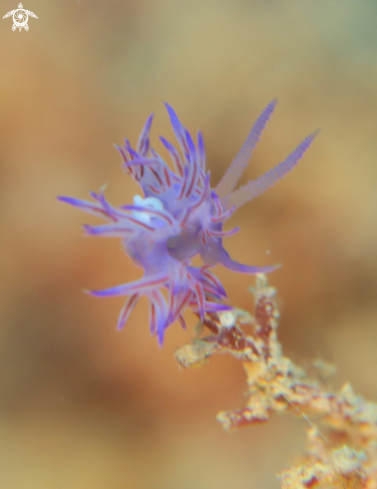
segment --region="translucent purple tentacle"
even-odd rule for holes
[[[219,263],[231,270],[237,272],[250,274],[265,273],[270,273],[278,269],[282,265],[278,264],[270,266],[265,266],[261,267],[246,265],[240,263],[232,260],[228,253],[225,249],[222,249],[219,258]]]
[[[290,155],[282,162],[255,180],[251,181],[242,187],[233,192],[221,200],[221,203],[227,208],[234,207],[239,208],[247,202],[262,194],[295,167],[308,149],[319,132],[319,129],[317,131],[306,137]]]
[[[176,168],[179,175],[180,176],[184,175],[183,174],[183,167],[184,165],[178,152],[174,146],[171,143],[161,136],[160,137],[161,141],[165,147],[169,152],[172,160]]]
[[[129,295],[137,293],[145,293],[149,289],[159,286],[169,281],[169,276],[165,274],[161,274],[159,275],[144,277],[137,281],[113,287],[105,290],[99,291],[86,291],[91,295],[101,297],[119,296],[124,295]]]
[[[137,228],[135,227],[125,226],[125,223],[118,223],[114,224],[109,224],[93,226],[87,225],[83,225],[83,228],[86,234],[93,236],[116,237],[124,238],[126,234],[133,233]]]
[[[117,328],[118,331],[122,329],[127,321],[129,316],[134,308],[138,300],[139,296],[140,295],[136,293],[127,298],[126,302],[120,313],[118,321]]]
[[[160,290],[159,289],[151,291],[150,298],[152,302],[154,311],[154,317],[151,318],[151,323],[154,324],[154,329],[157,334],[158,342],[160,347],[162,347],[164,336],[165,329],[168,325],[167,321],[168,319],[168,310],[167,305],[165,299]]]
[[[142,131],[139,137],[139,139],[137,145],[137,151],[142,155],[147,157],[148,153],[150,146],[150,141],[149,136],[154,114],[152,113],[148,118]]]
[[[205,148],[202,134],[200,130],[198,132],[198,144],[197,142],[198,147],[198,151],[199,163],[202,170],[205,171],[206,165],[206,161]]]
[[[266,125],[274,110],[278,100],[275,99],[265,108],[255,123],[243,145],[235,158],[215,189],[215,193],[221,198],[229,194],[235,187],[250,159],[258,141]]]
[[[188,153],[188,147],[186,139],[185,132],[186,131],[184,127],[180,122],[174,110],[169,104],[165,103],[164,104],[168,112],[173,129],[173,130],[178,141],[181,147],[182,151],[184,155]]]
[[[111,216],[102,208],[97,204],[87,201],[70,197],[58,196],[56,199],[62,202],[67,203],[76,207],[84,211],[97,216],[100,217],[113,220],[114,218]]]

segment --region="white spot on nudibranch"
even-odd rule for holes
[[[223,311],[218,313],[219,318],[222,326],[226,328],[230,328],[234,326],[236,322],[236,314],[232,311]]]
[[[136,206],[159,211],[164,209],[163,203],[159,199],[155,197],[148,197],[144,199],[139,195],[135,195],[133,198],[134,205]],[[146,224],[150,223],[151,216],[148,212],[138,211],[132,211],[132,216],[139,221]]]

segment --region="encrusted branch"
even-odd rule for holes
[[[346,384],[337,392],[328,391],[317,381],[308,377],[305,371],[283,355],[281,346],[277,338],[279,315],[276,298],[276,290],[269,286],[265,275],[257,274],[256,285],[252,290],[255,298],[254,317],[236,308],[231,311],[207,315],[202,324],[210,331],[210,335],[200,336],[176,351],[175,356],[180,366],[184,368],[200,366],[216,353],[229,353],[242,362],[247,375],[248,395],[246,406],[240,409],[218,413],[217,418],[226,431],[267,421],[272,414],[286,412],[305,417],[309,423],[307,452],[300,465],[284,472],[281,476],[283,489],[304,489],[322,485],[352,489],[377,489],[377,405],[357,396],[350,385]]]

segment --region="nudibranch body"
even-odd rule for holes
[[[231,308],[223,302],[226,298],[224,287],[210,269],[218,263],[233,271],[253,274],[261,272],[266,273],[273,271],[277,266],[259,267],[241,264],[231,259],[223,245],[223,238],[235,234],[239,229],[223,231],[224,224],[238,208],[267,190],[295,166],[313,141],[317,133],[309,134],[285,160],[255,180],[234,191],[266,124],[276,105],[275,99],[264,110],[255,123],[244,144],[215,189],[210,187],[210,175],[206,168],[206,158],[202,134],[199,130],[196,143],[170,106],[166,106],[175,135],[180,147],[180,152],[164,138],[159,138],[169,153],[176,171],[172,170],[151,146],[149,137],[153,116],[149,116],[134,150],[127,139],[123,147],[116,146],[122,158],[124,171],[133,177],[140,186],[144,196],[136,195],[133,204],[114,207],[106,200],[102,190],[99,194],[91,193],[92,202],[68,197],[59,197],[60,200],[104,219],[107,224],[83,227],[89,235],[121,238],[125,251],[137,266],[143,267],[144,275],[140,280],[113,287],[106,290],[89,292],[95,296],[128,296],[118,320],[118,329],[123,327],[141,295],[145,295],[149,298],[151,332],[156,335],[161,346],[166,328],[178,319],[184,327],[183,312],[188,307],[203,319],[206,313],[225,311]],[[191,261],[198,254],[205,265],[199,268],[192,266]],[[167,301],[161,291],[167,289]]]

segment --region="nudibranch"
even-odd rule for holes
[[[223,238],[234,235],[240,228],[224,231],[224,224],[238,208],[264,192],[295,167],[313,141],[317,133],[307,136],[285,160],[258,178],[235,190],[237,184],[276,105],[275,99],[263,111],[256,121],[239,152],[217,186],[212,190],[210,183],[210,175],[206,168],[206,157],[202,133],[198,132],[196,142],[181,123],[172,107],[165,103],[180,151],[162,136],[160,140],[170,155],[175,171],[171,170],[164,160],[150,145],[150,130],[154,114],[149,116],[134,150],[127,138],[123,146],[116,146],[122,158],[124,171],[135,179],[140,186],[143,195],[136,195],[132,203],[115,208],[106,200],[102,190],[98,193],[91,192],[92,202],[68,197],[57,197],[62,201],[104,219],[107,223],[100,225],[85,225],[84,230],[88,235],[121,238],[124,249],[134,263],[145,270],[141,280],[90,293],[98,297],[127,296],[127,300],[119,316],[118,329],[123,327],[140,297],[145,294],[149,300],[151,334],[156,335],[161,346],[166,328],[177,320],[185,327],[183,316],[185,309],[189,308],[203,320],[206,314],[231,309],[226,303],[226,293],[223,286],[211,269],[219,263],[232,271],[251,274],[272,272],[277,265],[260,267],[242,264],[233,260],[223,246]],[[199,254],[203,262],[203,267],[194,267],[190,261]],[[167,289],[167,300],[163,293]]]

